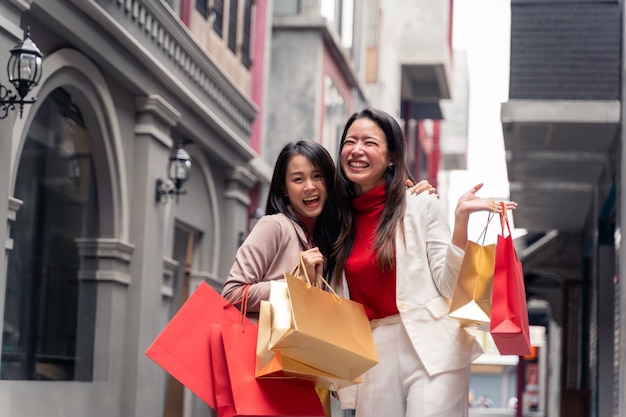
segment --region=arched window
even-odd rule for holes
[[[92,141],[76,103],[68,92],[59,88],[47,97],[38,110],[29,129],[19,161],[14,196],[22,202],[11,230],[14,245],[8,256],[6,293],[0,371],[0,380],[92,380],[95,295],[94,287],[81,284],[80,271],[84,269],[78,239],[98,237],[98,206],[92,150]]]

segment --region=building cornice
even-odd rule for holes
[[[252,125],[258,109],[252,101],[215,62],[198,42],[192,34],[164,2],[137,0],[70,0],[75,6],[101,25],[104,30],[141,62],[152,70],[165,84],[190,96],[189,105],[195,103],[203,112],[213,116],[212,121],[216,127],[238,141],[242,147],[247,147],[247,142],[231,129],[228,125],[235,126],[246,135],[250,134]],[[219,110],[219,114],[213,114],[212,109]]]

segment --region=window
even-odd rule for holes
[[[366,47],[378,47],[378,9],[377,0],[367,0],[367,5],[365,9],[366,15],[365,32],[365,43]]]
[[[272,1],[273,13],[275,15],[292,15],[301,14],[302,10],[301,0],[282,0],[278,1]]]
[[[229,20],[228,39],[228,46],[231,51],[235,53],[237,52],[237,34],[238,12],[238,0],[230,0]]]
[[[181,4],[181,0],[165,0],[165,2],[174,12],[176,14],[180,16]]]
[[[196,10],[204,17],[207,18],[208,16],[208,0],[196,0],[195,3]]]
[[[241,50],[242,57],[242,63],[246,68],[250,69],[251,65],[250,47],[251,43],[251,38],[252,10],[252,0],[245,0],[244,11],[244,21],[243,30],[242,51]]]
[[[325,17],[336,31],[341,40],[344,47],[351,48],[353,41],[354,5],[354,0],[321,0],[321,13],[323,17]]]
[[[223,37],[223,30],[224,8],[224,0],[214,0],[214,6],[213,12],[214,16],[213,27],[214,31],[221,37]]]
[[[347,117],[347,106],[335,84],[329,75],[325,75],[324,84],[324,95],[325,109],[323,132],[323,143],[331,155],[335,158],[338,152],[338,145],[343,131],[343,127]]]
[[[14,195],[23,202],[11,229],[14,245],[8,253],[6,295],[0,368],[0,380],[91,380],[92,376],[94,322],[96,294],[93,286],[79,279],[82,263],[77,239],[98,236],[98,207],[91,137],[85,126],[81,113],[71,95],[62,89],[57,89],[42,103],[29,130],[20,158]]]

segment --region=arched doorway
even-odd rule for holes
[[[92,380],[95,291],[82,289],[79,274],[81,263],[80,249],[76,239],[97,237],[99,233],[99,211],[92,148],[92,139],[75,100],[67,90],[57,87],[42,103],[32,121],[20,157],[13,196],[23,201],[12,228],[14,246],[8,255],[6,297],[4,317],[2,355],[0,365],[0,380]]]

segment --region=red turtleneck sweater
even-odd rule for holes
[[[381,271],[378,266],[376,260],[377,251],[373,247],[376,231],[380,221],[385,201],[385,183],[356,198],[353,203],[356,210],[356,229],[353,249],[346,262],[345,273],[350,292],[350,298],[364,305],[367,316],[371,320],[398,314],[396,303],[396,271],[395,267]]]

